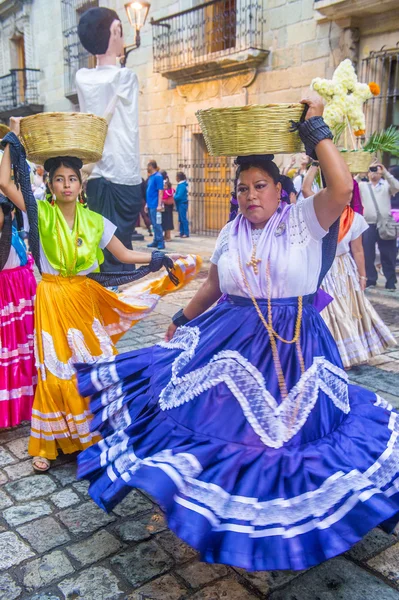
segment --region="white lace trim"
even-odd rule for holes
[[[35,376],[33,379],[33,385],[27,386],[23,386],[18,388],[14,388],[9,390],[0,390],[0,402],[20,399],[23,396],[29,396],[34,397],[34,387],[37,383],[37,379]]]
[[[348,392],[348,378],[344,371],[334,365],[323,357],[316,357],[311,367],[303,374],[298,382],[290,391],[287,397],[279,404],[266,388],[265,381],[261,372],[237,351],[222,351],[212,357],[209,363],[203,367],[190,372],[181,377],[177,374],[193,359],[200,336],[199,327],[180,327],[171,341],[159,344],[164,348],[181,349],[182,353],[173,362],[171,379],[160,395],[159,402],[161,410],[172,409],[192,400],[203,392],[221,383],[226,385],[239,403],[248,422],[265,445],[274,448],[279,448],[297,434],[303,426],[316,403],[320,389],[327,395],[338,409],[347,414],[350,410]]]
[[[217,264],[220,258],[223,253],[228,251],[230,230],[232,223],[231,221],[224,226],[220,232],[216,242],[215,248],[210,260],[213,264]]]
[[[118,432],[99,443],[101,454],[101,462],[103,466],[108,464],[107,473],[112,482],[120,477],[128,483],[136,471],[142,466],[150,466],[162,469],[176,485],[179,492],[175,497],[175,501],[189,509],[204,515],[211,523],[216,531],[227,530],[248,534],[252,537],[263,537],[273,535],[291,537],[316,529],[326,529],[343,518],[359,502],[364,502],[377,493],[384,493],[388,498],[399,492],[399,433],[398,414],[391,412],[388,428],[392,432],[386,449],[364,473],[354,469],[348,473],[338,471],[325,480],[319,488],[288,499],[280,498],[261,502],[255,497],[231,495],[218,485],[197,479],[203,469],[195,456],[189,453],[173,454],[170,448],[144,459],[139,459],[131,449],[127,451],[128,436],[122,432]],[[375,405],[387,410],[393,409],[388,403],[377,396]],[[230,521],[242,521],[238,524]]]
[[[91,363],[96,361],[101,358],[108,358],[113,356],[113,345],[108,334],[98,319],[94,318],[92,326],[93,331],[99,342],[101,353],[99,356],[93,356],[90,351],[84,339],[84,335],[80,330],[73,328],[69,329],[67,333],[67,339],[72,355],[67,362],[63,362],[58,358],[52,335],[45,331],[41,331],[44,357],[43,363],[37,360],[37,368],[40,369],[43,381],[46,379],[46,369],[58,378],[64,380],[69,380],[73,377],[75,370],[73,365],[78,362]],[[35,353],[38,357],[37,347],[35,347]]]
[[[311,238],[309,230],[304,217],[303,207],[300,202],[291,207],[289,215],[289,238],[291,246],[307,246]]]

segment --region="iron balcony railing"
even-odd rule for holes
[[[92,66],[93,58],[83,47],[80,42],[77,31],[77,25],[64,32],[65,43],[64,48],[64,68],[65,95],[68,97],[76,94],[76,85],[75,81],[76,73],[79,69]]]
[[[9,74],[0,77],[0,112],[11,110],[20,107],[28,105],[39,105],[39,89],[40,69],[11,69]]]
[[[61,8],[62,28],[64,40],[64,71],[65,95],[73,101],[77,102],[75,78],[77,72],[80,68],[87,67],[91,67],[95,65],[95,57],[91,56],[83,47],[80,42],[77,31],[80,17],[86,10],[99,5],[99,0],[61,0]]]
[[[253,50],[263,51],[263,0],[212,0],[201,5],[152,22],[153,28],[153,46],[154,72],[164,73],[179,69],[203,64],[216,57],[224,58],[242,52]]]

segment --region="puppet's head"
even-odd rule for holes
[[[100,55],[109,54],[117,57],[123,55],[124,41],[123,36],[122,25],[117,13],[109,8],[99,7],[88,9],[81,17],[78,26],[78,34],[80,41],[85,49],[93,55]]]

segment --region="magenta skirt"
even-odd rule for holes
[[[34,356],[34,302],[36,290],[36,282],[33,272],[33,262],[31,259],[26,266],[0,271],[0,338],[1,342],[0,351],[0,428],[16,426],[23,420],[30,420],[35,388],[37,379]]]

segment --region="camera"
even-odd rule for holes
[[[376,166],[370,166],[369,171],[372,172],[376,172],[378,171],[378,167]]]

